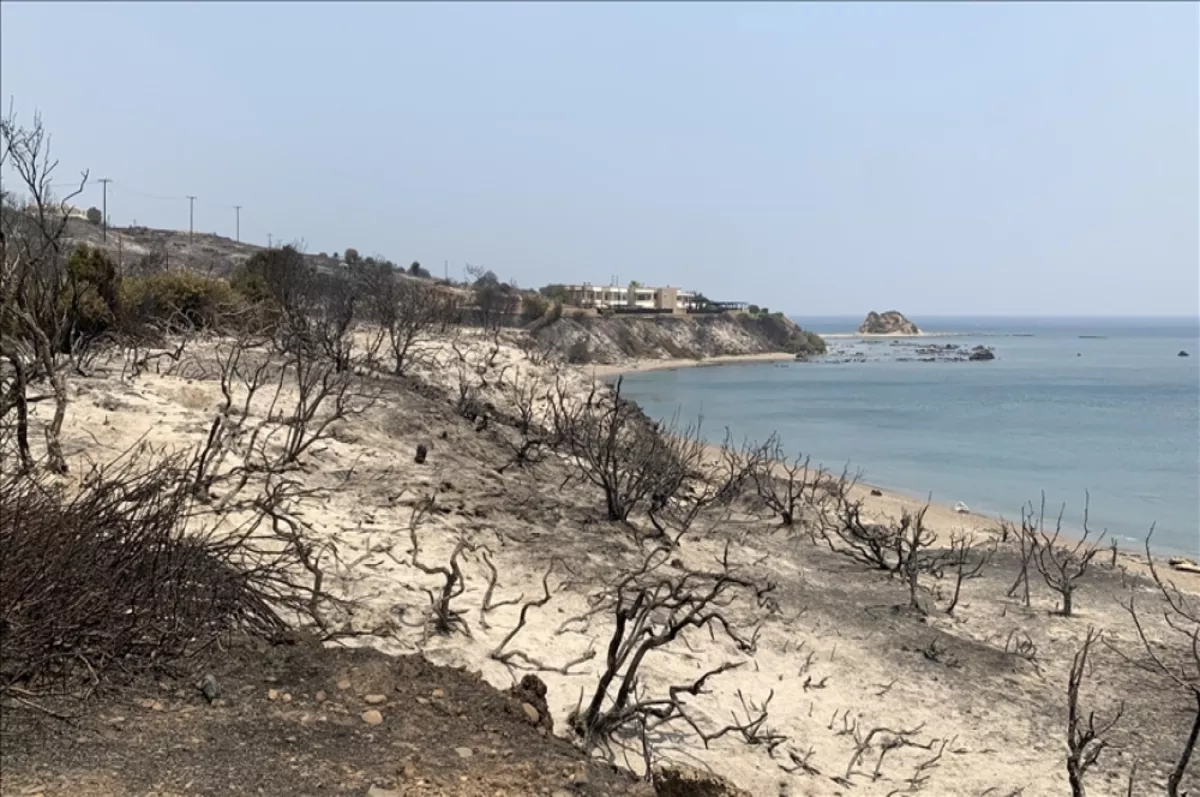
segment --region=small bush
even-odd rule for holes
[[[539,319],[550,309],[551,305],[550,301],[542,297],[536,296],[523,296],[521,299],[521,309],[520,314],[521,322],[525,324],[530,323]]]
[[[575,364],[589,364],[592,360],[592,354],[587,339],[579,339],[570,346],[566,353],[566,359],[568,363]]]
[[[0,697],[17,687],[26,695],[67,692],[100,683],[118,667],[125,672],[156,666],[207,647],[222,633],[238,628],[274,635],[286,627],[271,606],[265,569],[242,568],[238,542],[184,533],[191,507],[187,462],[179,459],[137,465],[132,458],[106,471],[93,471],[70,498],[18,474],[0,480],[0,585]]]
[[[563,311],[563,305],[559,302],[554,302],[550,310],[528,326],[527,329],[532,335],[544,329],[561,319]]]
[[[126,281],[124,305],[132,320],[139,322],[163,322],[173,325],[182,321],[200,328],[215,327],[221,317],[240,306],[237,297],[229,283],[221,279],[207,277],[184,270],[171,270]]]
[[[249,304],[256,305],[270,301],[272,297],[271,291],[266,279],[262,274],[251,270],[244,265],[236,269],[230,280],[230,287],[237,296]]]
[[[121,314],[120,280],[114,263],[101,249],[80,245],[67,260],[67,289],[61,294],[59,311],[68,315],[72,332],[75,336],[96,337],[112,327]]]
[[[96,225],[100,225],[103,221],[103,216],[101,210],[95,207],[89,207],[86,212],[86,217],[89,223]]]

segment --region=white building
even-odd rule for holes
[[[599,308],[614,308],[621,307],[651,310],[685,311],[694,305],[696,296],[695,292],[681,290],[670,286],[660,287],[653,287],[636,284],[623,286],[617,285],[594,285],[590,283],[563,286],[566,303],[582,307]]]

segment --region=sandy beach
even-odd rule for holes
[[[581,367],[583,372],[598,380],[611,380],[626,374],[676,370],[687,368],[692,368],[760,364],[766,362],[795,361],[795,355],[784,353],[767,353],[763,354],[717,356],[700,359],[653,359],[637,360],[615,365],[593,365]]]

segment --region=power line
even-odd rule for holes
[[[182,201],[188,198],[185,196],[168,196],[158,195],[140,191],[118,181],[113,181],[123,190],[140,197],[164,201]]]

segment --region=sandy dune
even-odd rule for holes
[[[957,611],[918,617],[900,608],[908,597],[899,582],[863,568],[745,508],[695,527],[676,553],[687,567],[711,567],[729,539],[737,566],[776,584],[776,610],[765,620],[755,654],[746,655],[700,631],[644,660],[642,687],[660,693],[728,660],[741,666],[712,680],[710,692],[687,700],[697,721],[713,729],[770,698],[768,727],[787,738],[773,759],[765,749],[725,736],[704,747],[681,724],[654,741],[659,757],[713,769],[756,795],[889,795],[918,789],[933,795],[1063,795],[1066,791],[1064,763],[1064,686],[1072,656],[1090,625],[1109,630],[1118,644],[1133,646],[1133,627],[1118,600],[1133,593],[1149,603],[1156,595],[1133,571],[1132,557],[1095,564],[1079,597],[1079,617],[1055,618],[1053,594],[1035,582],[1031,607],[1005,595],[1016,571],[1013,550],[1003,545],[981,578],[967,582]],[[499,573],[492,603],[535,598],[548,567],[554,596],[507,646],[553,669],[596,653],[565,673],[542,670],[557,733],[566,734],[566,716],[595,684],[613,622],[605,616],[563,631],[564,620],[586,613],[591,596],[642,555],[626,527],[604,521],[599,491],[580,479],[568,480],[573,463],[557,452],[532,465],[496,472],[511,456],[515,433],[495,422],[481,432],[451,406],[461,376],[473,382],[480,400],[501,408],[512,407],[517,384],[560,385],[577,397],[616,369],[536,366],[510,340],[498,348],[478,336],[429,344],[411,379],[381,378],[382,397],[370,410],[335,425],[334,434],[304,457],[297,477],[320,492],[303,510],[312,532],[331,547],[330,575],[337,590],[358,607],[338,621],[376,633],[354,642],[394,653],[422,651],[431,661],[478,670],[496,686],[509,687],[524,671],[490,657],[517,622],[518,604],[482,611],[488,580],[484,549]],[[211,366],[212,342],[193,347],[187,368],[123,380],[119,360],[100,365],[90,378],[75,380],[65,439],[79,473],[82,457],[101,462],[143,439],[167,450],[200,443],[221,397]],[[1171,757],[1181,747],[1190,715],[1186,694],[1128,665],[1114,652],[1102,647],[1094,653],[1097,674],[1086,688],[1087,705],[1105,715],[1125,700],[1125,715],[1089,784],[1089,794],[1124,795],[1124,779],[1133,760],[1139,761],[1139,794],[1159,793]],[[408,529],[415,508],[430,495],[437,505],[416,530],[422,562],[444,564],[461,538],[478,547],[462,560],[467,589],[456,601],[471,635],[428,633],[429,596],[439,580],[412,567]],[[989,538],[996,521],[935,505],[926,520],[941,536],[962,528]],[[876,743],[851,767],[859,741],[875,727],[911,730],[910,744],[883,751]],[[874,495],[859,487],[870,517],[894,517],[919,503],[897,494]],[[748,628],[759,611],[750,603],[730,606],[730,618]],[[640,771],[641,753],[631,739],[629,751],[614,750],[616,760]],[[696,365],[692,362],[655,361],[627,371]],[[947,584],[930,583],[932,605],[943,605]],[[412,455],[419,442],[429,447],[428,461],[418,465]],[[793,754],[811,769],[787,773]]]

